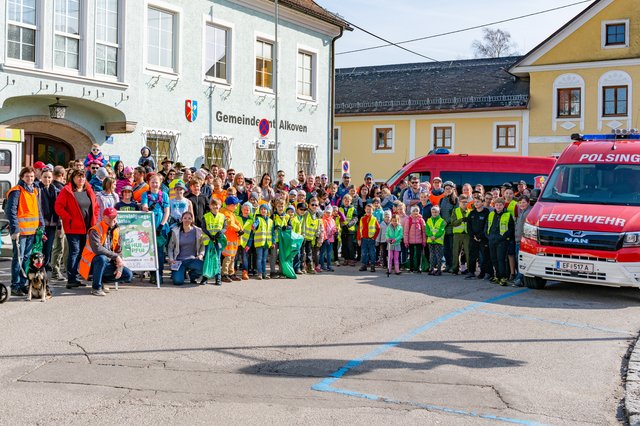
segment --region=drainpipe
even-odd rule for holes
[[[331,181],[333,182],[334,164],[333,166],[334,150],[334,140],[333,136],[334,128],[335,102],[335,42],[343,36],[344,28],[340,27],[340,34],[332,39],[331,47],[330,66],[330,82],[329,111],[330,117],[329,132],[328,132],[330,143],[329,142],[328,163],[328,169],[327,176],[330,176]]]

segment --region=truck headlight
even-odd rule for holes
[[[640,247],[640,232],[634,232],[630,233],[625,233],[624,238],[623,247]]]
[[[523,230],[523,237],[531,240],[538,241],[538,227],[525,222]]]

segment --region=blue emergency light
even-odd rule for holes
[[[606,134],[586,134],[582,135],[577,133],[571,135],[571,140],[578,141],[588,141],[611,140],[640,140],[640,134],[638,129],[616,129],[614,133]]]

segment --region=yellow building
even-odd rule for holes
[[[571,133],[609,133],[616,129],[638,127],[640,92],[634,89],[634,83],[640,81],[640,3],[636,0],[601,0],[597,1],[518,61],[510,70],[513,74],[530,80],[529,131],[528,143],[530,155],[546,155],[560,153],[569,142]]]
[[[608,133],[615,129],[639,127],[639,111],[632,106],[640,104],[640,90],[633,91],[634,82],[640,78],[640,3],[636,0],[600,0],[595,2],[529,53],[522,57],[395,65],[341,69],[336,72],[336,114],[334,136],[334,179],[339,179],[341,160],[349,160],[355,183],[370,170],[378,181],[384,181],[405,163],[436,148],[447,148],[454,153],[557,156],[570,141],[571,133]]]

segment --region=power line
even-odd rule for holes
[[[382,45],[378,47],[394,46],[413,54],[432,61],[439,62],[438,60],[401,46],[397,43],[392,42],[365,29],[356,25],[351,22],[349,22],[350,25],[371,36],[387,43],[386,45]],[[350,53],[349,51],[344,53]],[[337,55],[341,53],[336,53]],[[370,49],[372,48],[367,48]]]
[[[526,18],[551,12],[578,5],[593,2],[593,0],[584,0],[541,11],[515,17],[489,23],[451,31],[403,41],[394,43],[383,39],[370,33],[367,31],[351,23],[350,24],[364,32],[382,40],[389,44],[368,47],[342,52],[337,52],[336,55],[342,55],[359,52],[377,49],[392,46],[398,47],[423,57],[425,56],[415,52],[406,49],[399,45],[445,36],[468,31]]]

